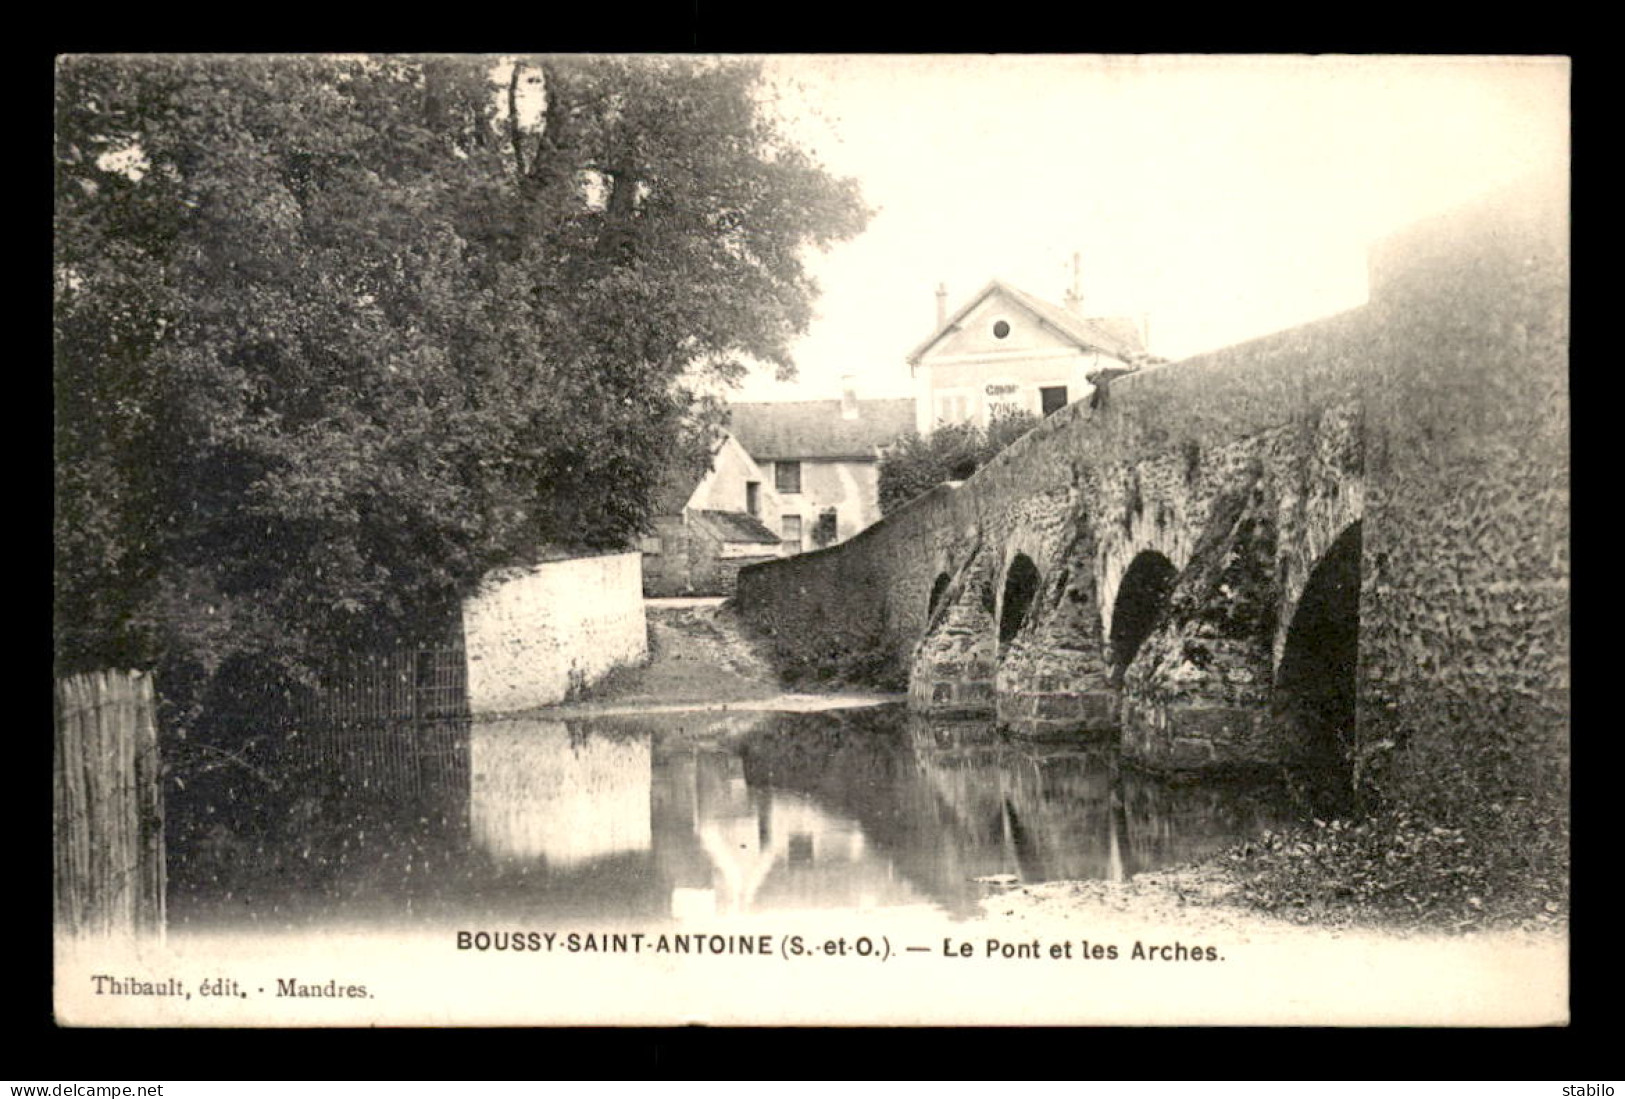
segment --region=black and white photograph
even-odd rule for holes
[[[228,1028],[555,1026],[1564,1026],[1570,1022],[1570,60],[1561,56],[1202,54],[106,54],[57,57],[53,125],[53,1006],[61,1027]]]

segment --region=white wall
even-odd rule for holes
[[[994,404],[1005,404],[1037,416],[1042,416],[1041,387],[1066,386],[1067,404],[1084,398],[1094,391],[1085,374],[1115,361],[1103,355],[1074,351],[1065,355],[1029,360],[978,358],[934,363],[930,393],[932,428],[939,423],[970,422],[984,429],[988,425]],[[943,416],[941,406],[944,398],[961,398],[968,415],[963,418]],[[999,393],[989,392],[990,387],[998,387]]]
[[[647,657],[647,634],[642,597],[641,554],[633,552],[549,562],[524,571],[494,574],[463,607],[470,708],[474,714],[515,712],[563,701],[572,685],[593,683],[614,667],[639,663]]]
[[[915,364],[916,426],[921,435],[930,433],[941,422],[970,422],[986,428],[993,404],[1007,404],[1041,417],[1042,413],[1041,387],[1066,386],[1068,404],[1084,398],[1094,390],[1085,375],[1117,361],[1101,352],[1081,349],[1075,341],[1062,336],[999,291],[985,298]],[[966,415],[944,417],[940,406],[945,397],[952,406],[961,401]],[[994,334],[994,325],[1001,320],[1010,327],[1003,339]],[[1002,392],[989,394],[989,385],[998,387]]]
[[[761,485],[758,518],[774,532],[780,531],[781,502],[775,492],[770,468],[761,467],[730,434],[714,457],[712,469],[699,483],[687,506],[695,509],[730,511],[743,513],[747,511],[746,483],[753,481]]]
[[[837,542],[846,540],[880,519],[878,488],[878,460],[821,460],[801,459],[801,492],[776,497],[781,518],[771,529],[782,535],[782,515],[800,515],[802,519],[803,550],[816,549],[812,536],[820,514],[828,506],[837,510]],[[771,474],[775,466],[774,462],[763,462],[763,467]]]

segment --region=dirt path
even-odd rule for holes
[[[732,609],[709,600],[663,600],[646,603],[651,658],[645,666],[615,671],[580,697],[558,707],[550,708],[550,712],[581,715],[703,708],[809,710],[898,701],[895,695],[849,693],[822,695],[785,693],[772,666],[748,639]]]

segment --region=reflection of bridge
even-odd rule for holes
[[[744,570],[738,592],[744,614],[789,656],[866,648],[908,675],[912,704],[925,713],[985,715],[1023,732],[1121,731],[1125,756],[1169,770],[1289,762],[1336,763],[1334,789],[1346,794],[1356,762],[1378,785],[1425,773],[1496,738],[1530,769],[1549,763],[1567,774],[1567,187],[1530,187],[1395,237],[1373,255],[1371,302],[1359,309],[1215,353],[1116,379],[1097,401],[1064,408],[958,488],[940,486],[845,544]]]
[[[973,880],[1006,873],[1024,881],[1067,879],[1123,879],[1142,870],[1197,859],[1286,820],[1271,790],[1253,786],[1170,784],[1116,766],[1113,752],[1079,745],[1034,745],[999,736],[990,724],[909,715],[905,737],[900,714],[878,713],[835,725],[829,715],[784,715],[740,744],[744,777],[754,792],[786,800],[800,794],[829,818],[860,824],[871,859],[883,859],[939,903],[955,911],[972,912],[981,893]]]

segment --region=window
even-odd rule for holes
[[[992,332],[995,338],[1002,340],[1008,336],[1011,330],[1011,325],[1005,320],[1001,319],[994,322],[992,328]]]
[[[1067,389],[1064,385],[1054,387],[1040,387],[1040,394],[1042,406],[1042,415],[1047,416],[1063,407],[1068,403],[1067,396]]]
[[[785,494],[799,494],[801,490],[801,463],[796,461],[775,462],[775,486],[778,493]]]
[[[645,536],[640,539],[640,549],[644,554],[655,555],[659,555],[663,553],[662,539],[658,536]]]
[[[753,517],[760,518],[760,482],[748,481],[746,485],[746,512]]]
[[[798,515],[785,515],[781,517],[782,523],[782,549],[786,555],[800,553],[802,549],[802,518]]]
[[[942,396],[938,397],[939,423],[948,424],[956,424],[968,421],[971,417],[970,397],[963,394]]]

